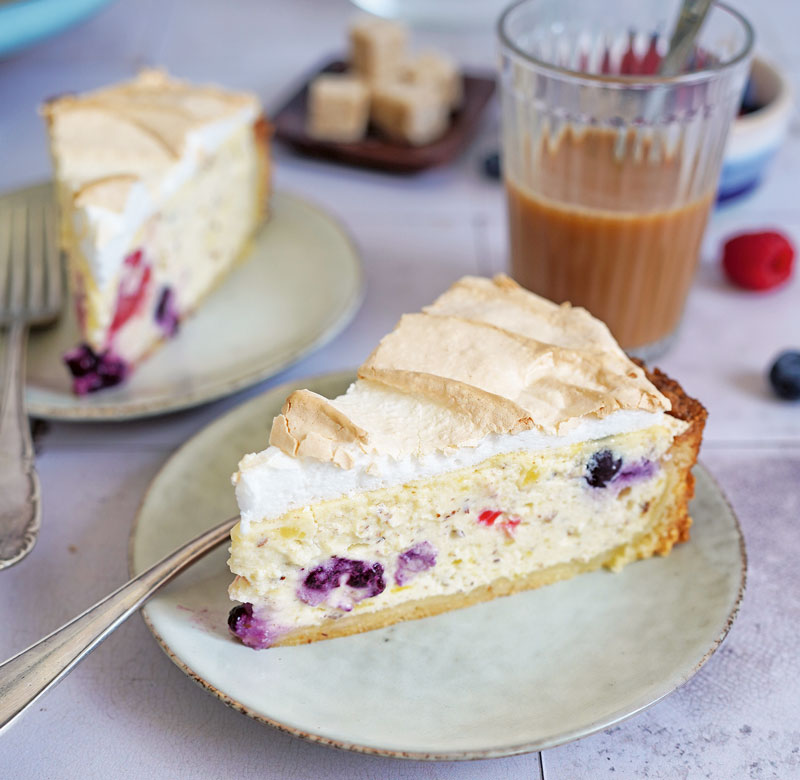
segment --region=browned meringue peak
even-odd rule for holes
[[[130,81],[79,95],[66,95],[48,102],[41,108],[51,127],[51,143],[60,178],[76,189],[96,179],[117,176],[132,176],[146,181],[161,176],[183,153],[188,134],[195,129],[230,116],[248,105],[258,106],[258,98],[246,92],[229,92],[210,85],[196,85],[169,77],[163,70],[147,69]]]
[[[534,337],[540,341],[563,347],[587,349],[592,348],[611,351],[624,356],[606,325],[583,309],[567,303],[560,305],[525,290],[509,277],[501,274],[492,278],[467,276],[456,282],[432,304],[422,309],[426,313],[444,316],[448,315],[488,323],[512,332]]]
[[[274,423],[271,443],[293,456],[306,455],[348,468],[355,453],[389,454],[396,457],[473,444],[491,433],[515,433],[532,427],[549,436],[566,433],[587,418],[599,419],[619,410],[669,411],[670,403],[616,344],[605,326],[582,309],[556,305],[524,290],[504,275],[492,280],[464,277],[422,313],[403,316],[394,331],[386,336],[359,370],[359,380],[349,393],[329,402],[309,392],[301,404],[288,404]],[[387,421],[383,410],[402,409],[406,412]]]
[[[293,456],[306,456],[333,462],[344,468],[350,468],[353,464],[352,454],[345,445],[353,443],[365,444],[368,437],[366,431],[360,428],[322,396],[307,390],[300,390],[292,393],[287,399],[280,414],[274,419],[270,437],[270,444]]]
[[[83,185],[75,192],[73,200],[76,206],[83,207],[94,205],[100,205],[115,212],[122,212],[128,199],[131,188],[138,179],[129,173],[115,176],[110,176],[90,181]]]

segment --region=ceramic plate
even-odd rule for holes
[[[69,300],[59,323],[53,328],[30,333],[27,373],[27,409],[32,416],[83,421],[136,418],[178,410],[219,398],[265,379],[335,336],[351,319],[361,302],[363,290],[362,272],[357,250],[341,226],[324,212],[297,197],[280,192],[272,196],[272,214],[241,263],[203,303],[196,314],[181,323],[181,333],[142,363],[125,385],[80,398],[71,394],[69,377],[60,356],[80,340]],[[16,198],[50,198],[50,185],[42,185],[0,198],[0,209]]]
[[[163,590],[142,611],[151,630],[177,666],[219,698],[254,718],[304,738],[343,748],[389,756],[428,759],[468,759],[510,755],[554,746],[608,727],[652,704],[688,680],[710,656],[726,634],[737,611],[744,585],[745,553],[737,520],[719,489],[702,467],[698,467],[692,539],[667,557],[634,563],[618,574],[600,571],[558,584],[442,615],[359,635],[302,646],[254,651],[229,638],[226,627],[228,574],[225,549],[217,550]],[[171,457],[150,487],[131,537],[131,571],[137,573],[185,541],[237,511],[229,478],[242,454],[264,447],[268,424],[295,385],[280,387],[235,409],[205,429]],[[337,375],[306,382],[306,386],[329,397],[342,392],[353,376]]]

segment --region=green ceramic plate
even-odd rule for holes
[[[646,708],[690,679],[717,648],[734,620],[744,588],[746,552],[735,515],[706,470],[698,466],[692,538],[667,557],[634,563],[618,574],[600,571],[558,584],[442,615],[356,636],[296,647],[254,651],[229,638],[226,626],[229,575],[224,548],[206,558],[153,599],[142,612],[154,636],[180,668],[220,699],[258,720],[313,741],[373,754],[424,759],[465,759],[504,756],[551,747],[603,729]],[[194,437],[166,463],[147,493],[131,536],[130,564],[133,575],[190,538],[237,511],[229,478],[242,454],[265,446],[267,427],[294,385],[280,387],[235,409]],[[340,374],[309,381],[306,386],[328,397],[341,393],[353,377]]]

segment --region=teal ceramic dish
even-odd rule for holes
[[[0,3],[0,56],[5,56],[64,30],[87,18],[108,4],[112,0],[18,0],[14,2]]]
[[[741,114],[735,119],[728,138],[718,192],[718,201],[726,201],[747,193],[760,183],[767,171],[769,165],[785,138],[792,108],[791,88],[785,75],[776,68],[760,58],[754,58],[752,65],[750,80],[743,105],[746,112]]]

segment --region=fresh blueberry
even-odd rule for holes
[[[620,469],[622,462],[622,458],[614,458],[613,453],[609,450],[603,450],[595,453],[589,461],[587,465],[587,474],[585,478],[588,484],[594,488],[603,488],[611,481]]]
[[[800,400],[800,351],[789,350],[781,353],[774,362],[769,373],[769,378],[773,389],[777,396],[786,400]]]
[[[483,159],[483,173],[488,179],[499,180],[502,174],[501,161],[499,152],[493,152],[486,155]]]

